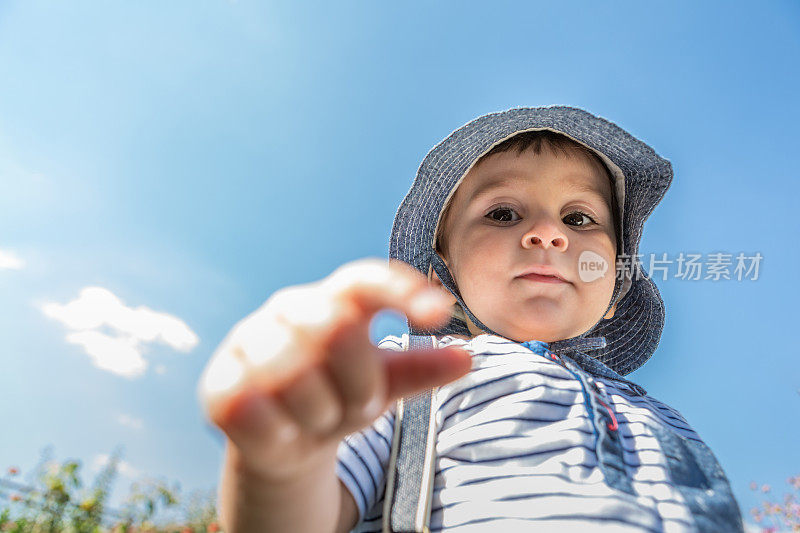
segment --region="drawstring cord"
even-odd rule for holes
[[[543,350],[550,360],[564,364],[560,356],[568,352],[577,351],[582,351],[605,348],[606,344],[606,338],[601,336],[599,337],[587,337],[554,342],[549,344],[550,348]],[[610,407],[605,400],[606,396],[600,389],[594,379],[590,376],[586,375],[587,380],[595,393],[595,399],[607,412],[610,418],[610,422],[605,423],[610,431],[617,431],[619,427],[614,411]]]

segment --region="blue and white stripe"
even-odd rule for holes
[[[568,369],[516,342],[498,336],[481,335],[468,341],[448,336],[439,339],[439,346],[458,345],[473,354],[473,370],[461,379],[439,388],[435,397],[437,433],[435,475],[430,530],[465,533],[497,528],[503,531],[551,531],[563,528],[568,531],[673,532],[695,531],[692,516],[679,491],[671,483],[665,457],[651,428],[655,425],[665,425],[689,439],[701,440],[677,411],[650,397],[635,394],[624,383],[595,377],[598,386],[608,394],[618,422],[625,466],[636,494],[629,494],[607,486],[595,452],[596,434],[587,411],[582,386]],[[380,531],[386,468],[389,460],[394,423],[394,407],[365,429],[348,436],[338,448],[337,474],[353,496],[360,512],[356,532]],[[409,337],[386,336],[378,346],[386,349],[403,350]]]

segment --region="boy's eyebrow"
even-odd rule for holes
[[[514,177],[496,177],[485,182],[480,185],[474,190],[469,199],[469,203],[488,193],[495,189],[507,186],[513,182],[520,181],[521,178],[516,176]]]
[[[570,187],[573,191],[578,192],[592,194],[605,201],[609,200],[597,187],[592,184],[581,181],[566,180]]]
[[[507,175],[494,178],[487,181],[476,188],[473,192],[469,200],[470,203],[498,188],[506,187],[523,179],[517,175]],[[604,201],[608,201],[607,197],[592,184],[572,176],[566,176],[563,181],[575,192],[591,194]]]

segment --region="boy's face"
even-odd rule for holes
[[[584,333],[598,321],[606,310],[613,294],[615,278],[616,241],[611,205],[611,184],[605,169],[597,162],[576,154],[568,156],[556,155],[543,145],[540,155],[529,149],[518,155],[516,150],[497,153],[485,158],[469,171],[451,199],[452,205],[442,225],[444,258],[468,308],[488,327],[503,336],[518,341],[537,340],[548,342],[570,338]],[[579,256],[588,251],[598,255],[609,265],[605,275],[592,281],[582,281],[579,271]],[[540,264],[556,269],[565,282],[550,283],[521,276]],[[472,324],[468,324],[474,335],[481,332]]]

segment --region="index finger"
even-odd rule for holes
[[[329,277],[322,281],[322,287],[334,298],[357,306],[363,314],[371,315],[384,308],[390,308],[407,315],[411,322],[421,327],[441,325],[450,315],[450,307],[455,299],[445,291],[429,285],[426,277],[409,265],[401,261],[393,259],[389,261],[371,258],[367,258],[347,263],[332,273]]]

